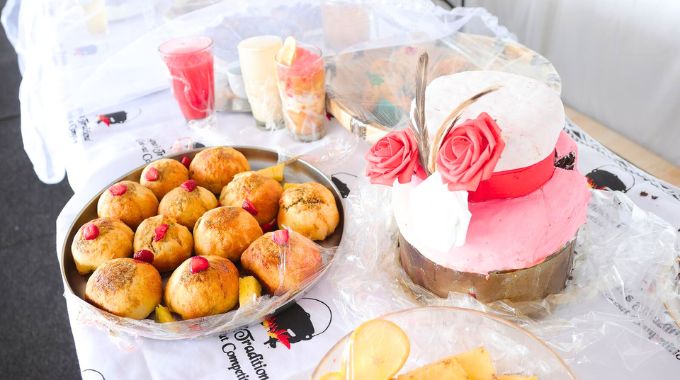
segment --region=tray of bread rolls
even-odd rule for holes
[[[221,333],[254,323],[284,307],[315,284],[331,265],[343,234],[344,210],[340,193],[328,176],[300,158],[281,163],[276,151],[252,147],[209,147],[167,157],[137,168],[111,183],[90,200],[78,215],[69,230],[60,256],[66,296],[77,309],[76,317],[110,331],[163,340],[184,339]]]

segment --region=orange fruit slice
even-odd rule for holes
[[[488,351],[483,347],[479,347],[474,349],[454,356],[462,366],[469,376],[470,380],[493,380],[495,375],[495,369]]]
[[[375,380],[388,380],[398,373],[407,360],[410,350],[410,345],[408,337],[402,329],[391,321],[376,319],[360,325],[352,334],[350,338],[348,371],[350,379]]]
[[[339,372],[330,372],[325,374],[318,380],[344,380],[341,373]]]
[[[277,54],[277,61],[287,66],[291,66],[295,58],[297,46],[296,40],[292,36],[288,36],[285,40],[282,47],[280,49]]]
[[[247,276],[239,278],[239,305],[242,307],[254,302],[261,296],[262,290],[261,285],[254,276]]]
[[[284,175],[285,163],[279,163],[279,164],[261,169],[256,171],[259,174],[273,179],[280,182],[284,180]]]
[[[469,380],[468,375],[459,362],[454,357],[449,357],[416,369],[397,377],[397,380],[425,380],[436,379],[459,380]]]
[[[155,311],[155,321],[159,323],[174,322],[175,320],[168,308],[160,304],[156,306]]]

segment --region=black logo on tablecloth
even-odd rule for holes
[[[339,172],[331,175],[331,179],[334,184],[338,189],[339,190],[342,197],[342,198],[346,198],[350,194],[350,190],[349,186],[338,178],[338,175],[342,175],[349,176],[356,178],[357,177],[356,175],[344,172]]]
[[[117,112],[97,115],[97,123],[102,124],[108,127],[114,124],[120,124],[124,123],[127,119],[127,111],[119,111]]]
[[[69,133],[74,143],[78,143],[80,138],[83,141],[93,141],[92,136],[93,131],[99,129],[107,128],[113,125],[121,125],[137,117],[141,114],[141,109],[137,108],[130,112],[123,110],[114,112],[95,115],[81,115],[69,120]]]
[[[635,184],[635,177],[627,172],[614,165],[607,165],[600,167],[593,170],[586,175],[588,183],[591,188],[602,190],[608,190],[626,192],[630,190]]]
[[[82,376],[84,380],[97,380],[102,379],[100,380],[105,380],[105,378],[103,374],[97,370],[88,368],[83,370],[82,371],[83,376]]]
[[[137,117],[141,114],[141,109],[136,109],[131,112],[128,112],[124,110],[108,113],[96,115],[96,119],[97,125],[108,127],[112,125],[122,124]]]
[[[332,321],[332,312],[329,306],[324,302],[314,298],[301,298],[296,302],[294,302],[277,314],[266,317],[262,324],[267,331],[269,339],[263,343],[275,349],[279,343],[289,349],[291,345],[303,341],[311,340],[314,337],[324,333],[329,328]],[[324,313],[319,312],[312,317],[299,303],[318,302],[325,306],[328,315],[321,315]],[[315,331],[321,328],[320,332]]]

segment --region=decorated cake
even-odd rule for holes
[[[420,128],[415,120],[409,129],[391,132],[376,143],[367,154],[367,176],[375,183],[393,186],[392,207],[400,233],[400,257],[402,266],[413,281],[444,298],[450,291],[467,293],[485,302],[503,299],[516,301],[538,299],[563,290],[572,267],[574,242],[578,229],[585,221],[590,194],[585,177],[576,168],[577,152],[575,143],[563,130],[566,115],[559,94],[539,81],[517,75],[492,71],[470,71],[435,78],[426,88],[424,112],[425,126]]]

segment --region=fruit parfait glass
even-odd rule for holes
[[[215,125],[214,67],[212,50],[213,42],[211,38],[203,36],[197,37],[183,37],[170,40],[160,45],[159,51],[170,72],[172,92],[177,101],[188,126],[194,128],[203,128]]]
[[[288,37],[276,57],[277,69],[277,81],[282,104],[283,115],[286,126],[296,140],[306,142],[318,140],[326,134],[325,85],[325,72],[324,61],[320,49],[310,45],[298,44],[292,37]]]

